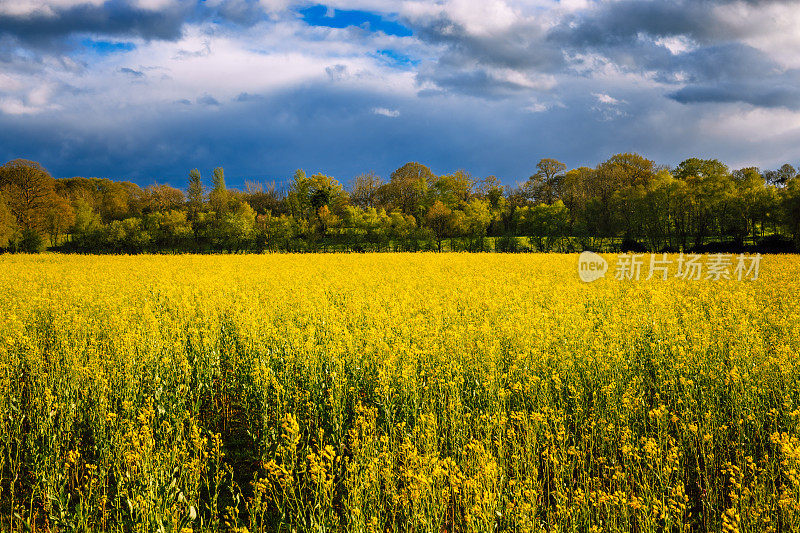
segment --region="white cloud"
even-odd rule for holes
[[[547,111],[551,108],[548,105],[540,103],[534,103],[525,107],[524,110],[533,113],[542,113]]]
[[[174,6],[178,3],[178,0],[135,0],[134,5],[142,9],[152,11],[161,11],[165,9],[170,8]]]
[[[89,5],[97,7],[104,4],[106,0],[0,0],[0,14],[4,14],[14,16],[24,16],[36,13],[54,17],[58,10],[68,9],[74,7],[85,5]]]
[[[592,93],[599,103],[611,106],[615,106],[626,102],[617,99],[607,94],[601,93]]]
[[[372,109],[373,114],[379,115],[391,118],[396,118],[400,116],[400,112],[398,110],[390,109],[382,107],[377,107]]]
[[[693,40],[685,36],[670,36],[668,37],[662,37],[654,40],[655,44],[665,47],[674,55],[684,53],[696,49],[697,45]]]

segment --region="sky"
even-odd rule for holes
[[[619,152],[639,152],[660,164],[674,165],[689,157],[718,158],[734,168],[754,165],[766,169],[800,161],[800,2],[761,0],[334,0],[324,4],[279,0],[0,0],[0,160],[23,158],[39,161],[56,177],[91,176],[183,186],[192,167],[209,176],[213,167],[223,166],[229,185],[241,187],[246,180],[286,184],[296,169],[332,175],[347,185],[360,172],[372,171],[385,177],[407,161],[419,161],[441,174],[463,169],[478,177],[495,175],[511,186],[528,178],[540,158],[553,157],[571,166],[593,166]]]

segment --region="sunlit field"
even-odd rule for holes
[[[578,279],[576,255],[425,254],[226,256],[0,256],[0,531],[335,531],[364,532],[573,531],[577,532],[800,531],[800,367],[800,256],[765,256],[757,281],[615,280],[613,275],[587,285]]]

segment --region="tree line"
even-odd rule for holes
[[[185,191],[159,183],[144,188],[127,181],[79,177],[55,179],[37,162],[17,159],[0,166],[0,250],[34,252],[47,248],[67,252],[97,253],[291,251],[535,251],[735,251],[790,252],[800,249],[800,173],[790,164],[766,172],[754,167],[733,170],[716,159],[689,158],[673,168],[660,166],[637,153],[617,154],[595,167],[568,168],[556,159],[541,159],[531,176],[515,188],[504,186],[495,176],[477,178],[464,171],[438,176],[422,163],[410,162],[393,171],[387,180],[370,172],[357,176],[347,190],[335,178],[319,173],[310,176],[298,169],[287,188],[247,181],[243,191],[226,187],[223,168],[215,168],[208,182],[197,169],[190,171]]]

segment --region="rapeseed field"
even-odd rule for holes
[[[578,279],[575,255],[360,254],[356,255],[122,256],[0,256],[0,531],[280,532],[581,532],[800,531],[800,294],[800,256],[765,257],[757,280],[617,280],[611,275],[587,285]]]

